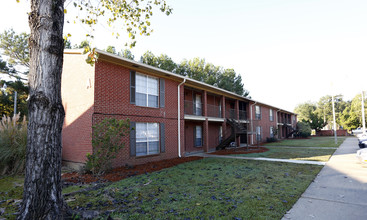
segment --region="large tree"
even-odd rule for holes
[[[316,104],[309,102],[305,102],[307,103],[304,103],[297,105],[294,111],[294,112],[298,114],[298,120],[306,123],[313,129],[317,131],[321,130],[326,124],[326,123],[323,118],[323,116],[318,113]]]
[[[208,63],[203,59],[197,57],[190,60],[184,59],[180,64],[176,64],[168,55],[162,54],[160,56],[156,56],[150,51],[146,51],[141,57],[140,61],[146,64],[153,66],[197,80],[235,93],[246,97],[249,95],[249,91],[245,90],[243,85],[241,76],[232,69],[225,69],[220,66],[216,66],[210,63]]]
[[[361,94],[358,94],[349,102],[347,106],[344,110],[341,117],[339,118],[338,123],[344,127],[345,129],[352,130],[363,126],[362,123],[362,105]],[[365,98],[363,103],[367,103],[367,98]],[[365,115],[367,115],[367,108],[365,108]]]
[[[317,108],[316,104],[309,102],[305,102],[307,103],[298,104],[294,110],[294,111],[297,115],[298,122],[299,121],[307,121],[311,119],[311,116],[312,114]]]
[[[321,97],[317,104],[317,113],[321,116],[322,116],[325,122],[329,123],[333,122],[332,100],[332,96],[328,95]],[[343,100],[343,96],[341,95],[338,95],[334,96],[334,105],[335,109],[336,121],[339,121],[340,116],[341,118],[342,113],[347,106],[349,104]]]
[[[29,34],[24,32],[20,33],[16,33],[13,29],[9,29],[0,34],[0,53],[8,57],[8,61],[2,61],[0,56],[0,72],[7,74],[17,79],[26,81],[29,67],[29,49],[28,42]],[[2,67],[5,62],[5,68]]]
[[[29,114],[27,145],[26,167],[23,199],[19,219],[61,219],[66,217],[66,207],[61,192],[62,188],[61,181],[61,134],[64,117],[64,110],[61,100],[61,78],[63,59],[64,40],[63,36],[64,18],[64,4],[65,0],[44,1],[40,0],[31,0],[31,10],[29,14],[30,38],[29,36],[30,56],[29,87],[30,87]],[[127,1],[123,0],[112,1],[108,0],[93,1],[82,0],[74,2],[73,6],[86,11],[85,17],[79,15],[78,19],[83,23],[92,26],[98,22],[98,16],[108,16],[108,24],[121,19],[126,21],[124,27],[133,41],[131,45],[135,45],[135,35],[138,31],[143,35],[149,35],[150,31],[149,26],[149,19],[152,14],[152,6],[156,5],[160,6],[160,10],[170,15],[171,10],[166,4],[165,0],[158,0],[145,2],[138,0]]]

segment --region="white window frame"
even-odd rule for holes
[[[269,119],[270,121],[274,121],[273,110],[274,109],[269,109]]]
[[[270,138],[274,138],[274,132],[273,127],[270,127]]]
[[[159,108],[159,79],[156,77],[154,77],[139,73],[136,73],[136,94],[142,94],[146,96],[146,103],[143,105],[138,104],[137,95],[135,96],[136,102],[135,102],[137,106],[150,107],[155,108]],[[148,88],[149,80],[155,80],[156,82],[156,87],[157,89],[155,94],[151,93]],[[149,106],[149,95],[158,97],[157,98],[157,101],[156,106]],[[138,80],[139,82],[139,77],[144,77],[145,79],[145,86],[140,86]],[[139,91],[144,90],[146,91],[141,92]]]
[[[136,122],[136,145],[138,145],[138,143],[146,143],[146,154],[138,154],[138,152],[137,151],[136,156],[143,156],[155,154],[159,154],[160,152],[160,130],[159,123],[150,123],[140,122]],[[153,153],[149,151],[150,147],[149,147],[151,142],[152,143],[154,142],[158,142],[157,147],[157,151],[154,151]],[[156,125],[156,129],[158,129],[154,132],[150,131],[149,128],[150,126],[148,125]],[[140,131],[139,128],[141,125],[145,125],[145,130]],[[139,136],[140,132],[142,132],[142,136],[140,138]],[[156,136],[153,136],[155,132]]]
[[[255,105],[255,119],[257,120],[261,120],[261,107],[259,105]]]
[[[202,95],[200,94],[195,94],[194,98],[195,100],[195,115],[200,116],[202,116]]]
[[[202,126],[198,125],[196,125],[195,128],[194,144],[195,147],[201,147],[203,144],[203,137],[202,130]],[[200,143],[202,144],[198,145],[196,144],[198,136],[198,135],[199,134],[200,134],[200,138],[201,140]],[[201,131],[198,133],[198,131],[199,130]],[[197,129],[199,128],[201,129]]]
[[[261,129],[262,131],[261,126],[257,126],[256,129],[256,139],[258,142],[262,140],[261,134],[262,132],[261,133]]]

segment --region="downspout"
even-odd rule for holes
[[[182,158],[181,157],[181,134],[180,136],[181,132],[181,125],[180,120],[181,122],[180,113],[181,115],[180,110],[180,97],[181,99],[180,94],[180,86],[186,82],[186,77],[178,86],[178,157]]]
[[[253,137],[253,120],[252,107],[257,104],[257,101],[256,101],[251,105],[250,106],[250,110],[251,124],[251,145],[253,145],[253,140],[254,142]]]

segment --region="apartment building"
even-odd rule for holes
[[[238,146],[253,145],[264,142],[270,137],[285,138],[291,134],[292,130],[296,125],[297,117],[294,113],[256,101],[210,85],[154,67],[114,55],[98,49],[99,58],[95,65],[91,66],[85,62],[86,56],[79,50],[66,50],[64,54],[64,65],[62,77],[62,98],[66,114],[63,129],[63,159],[65,163],[72,165],[81,165],[85,163],[87,153],[92,153],[92,126],[107,117],[112,117],[118,119],[130,119],[130,132],[124,138],[125,147],[118,153],[117,157],[113,162],[113,166],[121,166],[127,164],[141,164],[147,162],[186,156],[198,152],[208,152],[220,149],[230,144]]]

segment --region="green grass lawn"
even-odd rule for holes
[[[324,162],[328,161],[331,156],[335,151],[335,149],[328,149],[296,148],[298,147],[290,148],[285,148],[280,146],[276,147],[272,147],[266,146],[270,150],[269,151],[261,153],[244,154],[234,155],[232,156],[254,157],[276,158],[283,159],[304,160],[315,161],[319,161]]]
[[[343,142],[346,138],[347,137],[338,137],[337,139],[338,141],[336,146],[334,137],[312,137],[309,139],[289,139],[283,140],[279,142],[269,143],[265,144],[265,146],[283,146],[302,147],[339,147]]]
[[[98,210],[102,211],[114,210],[110,213],[113,218],[128,219],[232,219],[238,218],[245,219],[280,219],[294,204],[319,172],[322,167],[320,166],[273,162],[239,160],[236,159],[207,158],[197,161],[190,162],[149,174],[132,177],[112,184],[104,188],[86,193],[80,193],[66,198],[72,208],[80,210]]]
[[[0,208],[5,208],[4,213],[3,215],[0,215],[0,218],[6,216],[7,219],[14,219],[17,217],[16,216],[12,214],[17,212],[17,206],[19,205],[23,195],[23,189],[24,177],[22,176],[4,176],[0,177]],[[82,186],[71,186],[63,189],[63,193],[68,193],[80,190],[84,188],[88,187],[88,185],[84,185]]]
[[[245,219],[281,219],[285,212],[291,208],[319,172],[323,166],[286,163],[215,158],[206,158],[201,160],[186,163],[149,174],[131,177],[97,190],[79,193],[64,197],[73,210],[97,210],[103,213],[107,211],[112,217],[122,219],[234,219],[238,218]],[[248,157],[263,157],[305,160],[327,161],[336,149],[307,149],[298,147],[335,147],[333,138],[327,137],[314,137],[310,139],[295,139],[269,144],[269,152],[242,155]],[[22,197],[22,190],[23,176],[0,178],[0,208],[5,208],[5,212],[1,217],[14,219],[17,205]],[[79,190],[81,186],[73,186],[64,189],[63,194]],[[345,137],[338,137],[338,146],[344,141]],[[294,146],[294,148],[286,148],[281,146]]]

